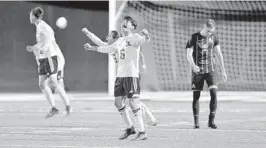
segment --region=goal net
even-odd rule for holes
[[[217,25],[217,32],[221,47],[222,52],[224,56],[225,67],[228,77],[228,82],[223,82],[219,76],[219,89],[229,91],[259,91],[266,90],[266,16],[266,2],[258,1],[178,1],[128,1],[123,9],[121,15],[116,20],[116,26],[119,31],[119,25],[123,16],[128,15],[132,16],[138,23],[138,32],[144,28],[148,29],[152,39],[150,43],[143,46],[143,52],[145,56],[147,67],[147,71],[142,78],[142,88],[151,91],[167,91],[190,90],[191,86],[191,69],[186,58],[186,53],[185,46],[192,33],[200,31],[205,20],[211,18],[215,20]],[[217,72],[221,72],[219,65],[217,65]]]

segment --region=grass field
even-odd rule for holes
[[[256,148],[266,148],[266,104],[262,101],[243,101],[241,98],[230,101],[222,98],[218,106],[216,122],[219,129],[213,130],[207,128],[208,110],[208,101],[202,101],[200,105],[201,109],[200,119],[201,121],[201,129],[196,130],[192,129],[193,125],[193,121],[191,107],[191,103],[189,98],[185,101],[163,101],[161,100],[153,101],[145,99],[143,102],[150,108],[159,121],[158,127],[151,127],[147,126],[148,140],[144,141],[130,141],[135,135],[126,140],[120,141],[118,139],[125,127],[119,114],[115,108],[111,99],[101,99],[103,96],[98,96],[98,99],[90,99],[91,95],[80,95],[76,94],[75,99],[72,99],[73,108],[73,112],[70,116],[66,117],[64,113],[64,107],[61,101],[57,100],[58,108],[62,110],[59,114],[49,119],[44,118],[49,108],[48,104],[41,95],[36,95],[37,100],[31,99],[25,99],[25,97],[34,95],[27,94],[16,96],[22,98],[12,99],[12,94],[2,94],[0,104],[0,147],[7,148],[15,148],[19,147],[28,148],[37,148],[42,147],[55,148],[59,147],[70,148],[163,148]]]

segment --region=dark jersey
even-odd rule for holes
[[[208,73],[214,71],[216,66],[214,58],[215,56],[214,51],[214,47],[218,45],[219,45],[219,41],[216,35],[211,35],[207,37],[201,35],[200,32],[198,32],[193,34],[192,34],[191,38],[187,43],[186,48],[190,48],[193,47],[193,59],[196,65],[199,66],[200,70],[200,74]]]

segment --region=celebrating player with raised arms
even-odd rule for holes
[[[220,48],[219,41],[215,33],[215,21],[209,18],[204,25],[204,29],[200,31],[193,34],[192,35],[186,46],[187,54],[187,58],[192,68],[192,79],[193,101],[192,106],[193,110],[194,120],[194,128],[200,128],[199,121],[199,102],[200,94],[203,89],[204,81],[207,83],[210,93],[211,98],[209,107],[210,109],[209,119],[208,123],[208,127],[215,129],[218,128],[214,122],[216,112],[217,104],[217,90],[218,86],[217,81],[217,73],[215,69],[216,64],[215,63],[214,58],[217,57],[222,69],[222,75],[224,80],[226,81],[227,77],[224,66],[223,56]]]
[[[64,60],[62,59],[57,59],[61,57],[60,56],[60,54],[58,57],[58,50],[60,50],[58,45],[56,42],[53,29],[44,21],[43,22],[42,17],[44,13],[43,9],[39,7],[32,9],[30,13],[30,22],[36,26],[36,39],[37,43],[33,46],[27,46],[27,51],[32,52],[33,52],[36,58],[38,66],[39,80],[39,87],[40,87],[52,108],[45,118],[47,118],[51,117],[59,112],[55,105],[55,101],[53,96],[49,85],[49,81],[54,87],[64,101],[66,108],[67,115],[69,115],[71,110],[69,100],[64,89],[61,85],[58,85],[57,77],[58,67],[58,60]]]
[[[110,45],[116,41],[120,36],[118,32],[113,30],[113,31],[110,32],[106,38],[106,41],[108,42],[104,42],[93,33],[88,30],[87,28],[83,28],[82,31],[85,34],[97,45],[100,46],[105,46]],[[158,122],[147,106],[141,101],[140,104],[142,112],[143,110],[144,117],[148,117],[147,118],[149,122],[149,125],[154,126],[156,126]],[[144,55],[140,52],[140,60],[142,64],[142,67],[145,71],[146,66],[145,65]],[[118,52],[114,52],[116,53],[111,53],[113,57],[116,64],[118,63],[119,57]],[[86,50],[90,45],[88,44],[85,44],[84,46]]]
[[[137,25],[136,21],[135,21],[129,16],[125,16],[121,24],[123,36],[117,39],[113,44],[106,46],[99,46],[99,47],[87,45],[88,50],[96,51],[104,53],[111,53],[118,52],[117,74],[116,75],[117,77],[115,83],[115,90],[114,94],[115,98],[115,104],[118,109],[121,113],[124,120],[127,125],[127,129],[125,133],[120,137],[121,140],[126,138],[131,135],[136,133],[135,128],[130,118],[128,110],[123,101],[124,96],[129,99],[129,105],[133,112],[136,118],[139,125],[139,132],[135,139],[136,140],[143,140],[147,139],[147,134],[145,131],[142,115],[139,96],[140,92],[139,75],[139,58],[140,46],[145,43],[149,41],[148,30],[144,29],[141,35],[131,32],[136,29]]]

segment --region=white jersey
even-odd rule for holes
[[[46,52],[44,51],[34,50],[33,52],[36,58],[37,64],[38,66],[39,64],[39,59],[41,59],[57,55],[58,57],[58,70],[63,70],[65,63],[65,59],[58,45],[55,40],[54,33],[53,29],[45,22],[41,20],[39,24],[36,27],[36,34],[37,48],[45,48]]]
[[[98,52],[107,53],[112,53],[117,52],[118,56],[117,71],[117,77],[139,77],[139,59],[140,45],[146,42],[147,40],[145,37],[141,36],[138,34],[131,34],[129,35],[124,37],[120,37],[116,42],[111,45],[107,46],[103,46],[98,48]]]
[[[54,36],[54,32],[53,30],[45,21],[41,20],[40,20],[39,24],[36,25],[36,39],[37,43],[35,47],[39,49],[39,51],[34,53],[37,59],[41,59],[46,58],[57,55],[57,49],[55,48],[59,48],[57,44]]]

